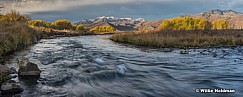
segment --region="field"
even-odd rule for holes
[[[126,33],[113,35],[110,39],[116,42],[131,44],[142,46],[154,47],[163,48],[197,48],[216,47],[223,47],[234,46],[243,45],[243,30],[159,30],[161,31],[147,32],[140,32]]]

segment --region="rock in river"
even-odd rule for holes
[[[6,66],[2,65],[0,65],[0,73],[5,74],[7,75],[11,73],[11,69]]]
[[[120,74],[124,75],[127,69],[126,70],[125,64],[120,64],[122,65],[117,65],[117,70],[118,74]]]
[[[181,49],[180,54],[189,54],[189,50],[182,50]]]
[[[4,82],[1,87],[1,94],[16,94],[20,93],[24,91],[23,88],[20,87],[20,84],[12,80],[10,80],[5,82]]]
[[[18,63],[19,67],[19,71],[18,72],[19,76],[25,77],[36,76],[40,76],[41,71],[38,67],[37,64],[32,63],[25,59],[26,60],[23,60],[19,62]]]
[[[11,79],[11,76],[8,74],[11,74],[11,69],[6,66],[2,65],[0,65],[0,85],[6,81],[7,80]]]

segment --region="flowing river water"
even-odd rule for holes
[[[37,83],[29,83],[20,80],[21,85],[24,89],[24,92],[20,94],[23,97],[203,97],[207,96],[218,97],[243,97],[243,47],[229,48],[196,49],[191,49],[189,54],[179,54],[180,49],[176,49],[172,52],[164,52],[160,49],[143,48],[130,45],[126,45],[115,43],[106,38],[111,36],[109,35],[98,36],[90,36],[68,37],[53,39],[43,39],[37,44],[24,51],[18,52],[12,56],[10,60],[5,64],[11,67],[16,67],[16,59],[24,57],[37,64],[42,71],[41,76]],[[223,88],[228,89],[235,89],[236,93],[196,93],[194,89],[203,88],[219,89]]]

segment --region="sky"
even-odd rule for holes
[[[204,12],[215,9],[228,10],[232,10],[236,11],[243,12],[243,0],[0,0],[0,6],[6,8],[2,10],[3,13],[11,9],[16,10],[23,14],[28,15],[33,19],[42,19],[48,21],[53,21],[57,19],[68,19],[73,22],[77,22],[83,19],[87,19],[94,18],[100,16],[107,16],[136,18],[143,18],[147,20],[156,20],[170,18],[175,17],[180,15],[193,14]]]

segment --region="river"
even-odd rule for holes
[[[24,89],[24,93],[20,93],[22,97],[203,97],[207,96],[214,97],[243,97],[243,47],[229,48],[195,49],[197,50],[191,49],[189,54],[179,54],[180,50],[176,49],[172,52],[164,52],[160,49],[145,48],[115,43],[107,39],[110,35],[99,35],[95,36],[89,36],[67,37],[52,39],[43,39],[37,44],[26,50],[18,52],[12,55],[11,59],[7,61],[6,65],[17,68],[15,59],[24,57],[29,58],[30,61],[37,64],[42,71],[41,76],[37,83],[31,84],[20,80],[21,85]],[[198,88],[225,89],[235,89],[236,93],[196,93],[194,90]]]

